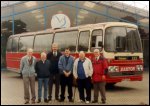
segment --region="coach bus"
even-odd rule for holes
[[[78,56],[78,52],[83,50],[86,54],[86,58],[87,57],[91,59],[93,58],[93,50],[96,48],[101,50],[101,54],[107,59],[109,65],[108,70],[108,74],[106,78],[107,83],[112,84],[123,81],[123,80],[134,81],[141,81],[143,78],[143,55],[140,35],[138,31],[138,27],[136,25],[128,23],[120,22],[108,22],[104,23],[101,23],[84,25],[76,27],[65,28],[61,29],[48,29],[43,31],[33,32],[29,32],[10,36],[8,40],[7,47],[6,57],[7,67],[8,70],[11,70],[19,73],[20,58],[27,54],[26,53],[27,48],[31,48],[35,49],[33,54],[36,58],[40,59],[40,53],[43,51],[47,52],[51,50],[51,47],[52,43],[58,43],[59,47],[59,50],[63,52],[66,47],[69,47],[71,51],[71,55],[75,57],[76,59]]]

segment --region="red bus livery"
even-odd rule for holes
[[[34,52],[33,54],[36,58],[40,59],[40,54],[43,50],[44,51],[48,52],[51,48],[52,43],[58,43],[60,51],[64,51],[65,47],[69,47],[71,51],[71,55],[75,57],[76,58],[78,57],[78,53],[79,51],[83,51],[85,52],[87,57],[91,59],[93,56],[93,50],[95,49],[99,49],[103,48],[101,52],[106,59],[107,59],[109,67],[108,68],[108,74],[106,78],[107,83],[115,83],[120,82],[127,79],[127,80],[134,81],[140,81],[142,80],[143,68],[143,55],[141,43],[141,39],[138,31],[138,27],[136,25],[128,23],[118,22],[105,22],[107,23],[102,23],[85,25],[76,27],[65,28],[61,29],[48,29],[44,31],[34,32],[29,32],[10,36],[8,40],[7,47],[6,57],[7,67],[8,69],[19,73],[20,58],[27,54],[26,53],[27,48],[33,48]]]

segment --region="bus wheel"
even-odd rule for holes
[[[107,83],[106,86],[106,88],[113,88],[116,83]]]

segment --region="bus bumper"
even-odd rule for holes
[[[122,72],[108,73],[107,77],[106,78],[106,82],[109,83],[115,83],[123,81],[142,81],[143,79],[143,71],[139,71],[141,72],[137,71],[135,72]]]

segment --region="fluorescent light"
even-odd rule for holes
[[[43,21],[44,23],[44,19],[39,19],[41,20],[37,20],[42,23]]]
[[[88,14],[88,11],[84,10],[80,10],[80,13],[84,14]]]
[[[24,4],[28,7],[32,7],[37,5],[38,4],[34,1],[29,1],[31,2],[27,2]]]
[[[30,12],[34,14],[36,13],[39,13],[41,11],[39,10],[35,10],[33,11]]]
[[[12,20],[9,20],[9,22],[12,22]]]
[[[39,18],[43,18],[43,15],[37,15],[34,17]]]
[[[4,31],[5,31],[8,29],[6,28],[1,29]]]
[[[149,23],[149,19],[145,18],[138,21],[145,23]]]
[[[40,23],[43,24],[45,23]]]
[[[83,20],[84,16],[78,15],[78,18],[82,18]]]
[[[95,5],[95,3],[90,2],[86,1],[84,4],[84,6],[91,8],[93,8]]]

